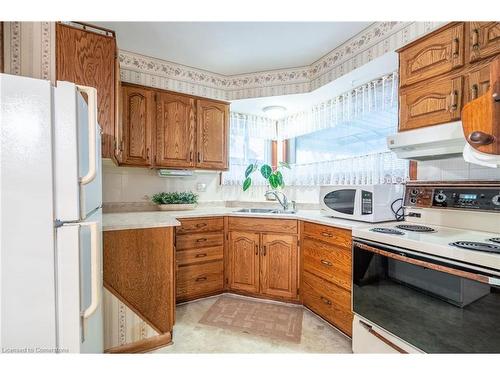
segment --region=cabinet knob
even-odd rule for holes
[[[471,143],[477,145],[488,145],[494,142],[495,138],[494,136],[480,131],[475,131],[470,134],[468,138],[470,142]]]

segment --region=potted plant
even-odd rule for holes
[[[275,190],[279,188],[282,189],[285,185],[284,181],[283,176],[280,169],[284,168],[291,169],[290,165],[285,162],[279,162],[279,166],[274,170],[269,164],[264,164],[260,167],[260,171],[263,178],[267,180],[271,188]],[[245,191],[251,186],[252,182],[250,175],[254,172],[259,169],[258,164],[249,164],[245,172],[245,179],[243,183],[243,191]]]
[[[190,191],[188,192],[162,192],[154,194],[151,199],[153,203],[157,204],[160,210],[170,211],[181,210],[188,210],[193,209],[196,207],[198,200],[198,195]]]

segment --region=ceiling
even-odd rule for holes
[[[372,22],[91,22],[116,31],[118,47],[125,50],[225,75],[230,75],[297,67],[311,64],[369,26]]]
[[[314,105],[324,102],[363,84],[386,74],[394,72],[398,69],[398,54],[394,52],[390,52],[381,56],[337,79],[309,93],[266,97],[251,98],[247,99],[235,100],[231,102],[231,111],[256,115],[259,116],[266,116],[262,109],[267,106],[282,106],[286,108],[285,116],[308,109]]]

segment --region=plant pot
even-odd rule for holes
[[[174,211],[191,210],[196,208],[197,204],[162,204],[158,205],[159,210],[166,211]]]

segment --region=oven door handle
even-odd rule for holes
[[[373,328],[370,324],[366,323],[363,321],[359,320],[360,325],[372,335],[376,337],[378,339],[398,352],[402,354],[408,354],[408,352],[403,349],[389,340],[373,329]]]
[[[406,255],[402,249],[400,253],[395,253],[357,241],[353,241],[353,246],[389,258],[433,270],[450,274],[456,276],[465,278],[487,284],[492,285],[500,285],[500,279],[480,274],[458,269],[445,265],[438,264],[428,261],[418,259],[414,259]]]

